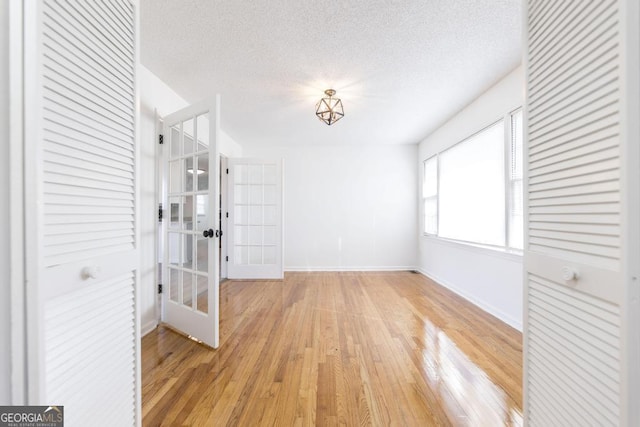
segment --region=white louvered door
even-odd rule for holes
[[[25,2],[25,112],[27,251],[27,296],[29,404],[63,405],[66,426],[112,426],[139,425],[140,394],[139,333],[137,312],[138,246],[136,202],[137,198],[136,167],[137,163],[136,124],[137,3],[129,0],[90,1],[70,0],[33,0]]]
[[[526,168],[525,319],[525,373],[524,378],[525,418],[530,426],[637,425],[630,423],[628,374],[632,363],[626,333],[629,327],[629,295],[638,286],[632,274],[636,253],[630,249],[637,241],[637,211],[629,201],[637,195],[638,182],[629,181],[639,166],[637,159],[629,161],[624,154],[636,150],[637,136],[629,132],[628,110],[625,61],[627,37],[623,23],[625,1],[563,2],[529,0],[526,18],[527,35]]]

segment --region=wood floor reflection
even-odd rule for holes
[[[491,426],[522,424],[522,338],[520,333],[421,275],[408,272],[388,273],[288,273],[284,281],[226,281],[221,286],[221,346],[216,350],[208,349],[162,326],[144,337],[142,355],[142,391],[143,425],[242,426],[267,425],[425,426],[434,425]]]

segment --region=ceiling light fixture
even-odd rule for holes
[[[319,119],[328,125],[332,125],[344,116],[344,112],[342,102],[340,98],[334,98],[336,91],[332,89],[327,89],[324,93],[328,96],[321,99],[316,105],[316,114]]]
[[[206,171],[202,169],[198,168],[196,171],[196,174],[199,175],[204,174]],[[194,172],[195,171],[191,168],[188,168],[187,171],[189,174],[193,174]]]

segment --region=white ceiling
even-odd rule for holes
[[[409,144],[418,142],[518,65],[521,59],[521,0],[268,0],[241,1],[227,0],[141,0],[141,62],[188,101],[194,102],[217,93],[222,95],[222,128],[241,145],[359,144]],[[329,127],[315,117],[314,106],[327,88],[333,88],[344,102],[345,118]]]

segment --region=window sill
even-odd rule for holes
[[[523,251],[516,249],[498,247],[444,238],[428,234],[424,234],[421,236],[430,242],[445,246],[457,248],[485,255],[492,256],[513,261],[522,262]]]

